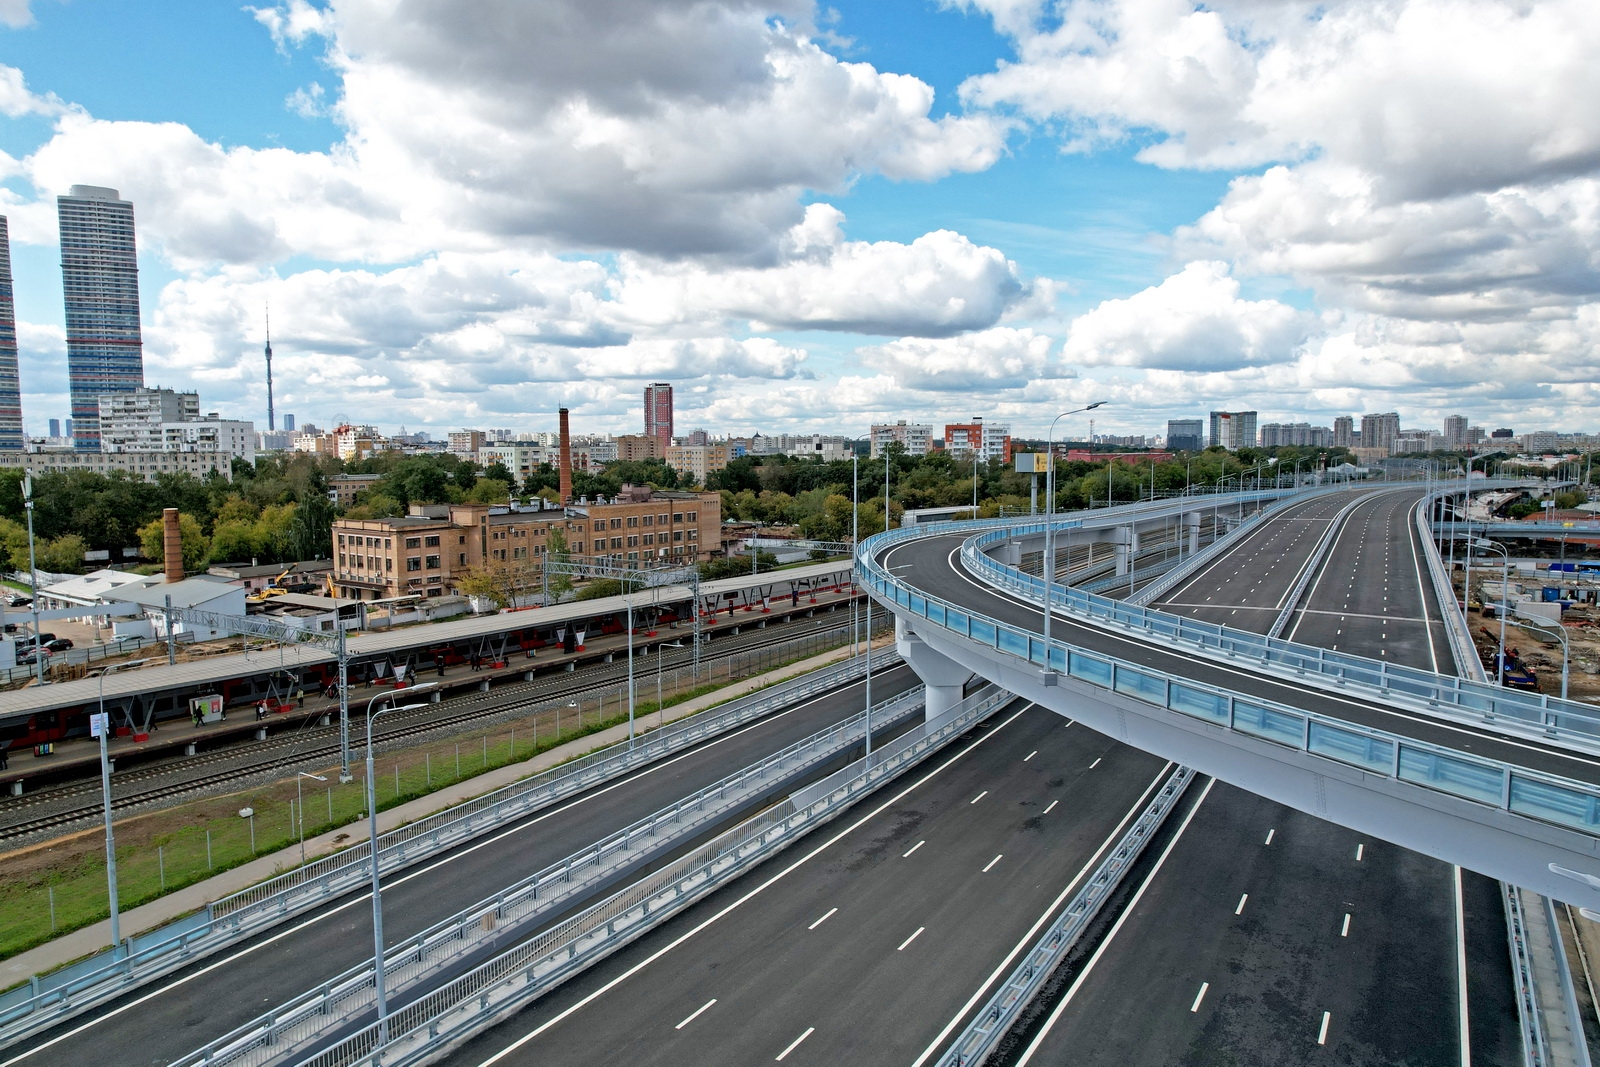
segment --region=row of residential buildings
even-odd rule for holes
[[[1319,426],[1304,422],[1260,424],[1257,411],[1212,411],[1208,422],[1197,418],[1169,420],[1165,445],[1170,451],[1192,451],[1218,446],[1233,450],[1248,447],[1335,447],[1351,449],[1360,460],[1368,461],[1400,455],[1445,451],[1475,451],[1487,447],[1533,453],[1592,448],[1597,444],[1596,435],[1537,432],[1516,436],[1511,428],[1486,429],[1472,424],[1464,414],[1446,417],[1442,430],[1405,429],[1397,412],[1336,417],[1331,426]]]

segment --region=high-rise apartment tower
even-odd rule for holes
[[[1257,411],[1226,412],[1212,411],[1209,417],[1209,442],[1212,447],[1223,447],[1231,451],[1243,448],[1254,448],[1257,442]]]
[[[99,397],[127,392],[143,387],[142,344],[133,204],[121,199],[117,190],[76,184],[66,196],[57,197],[74,447],[82,452],[99,450]]]
[[[662,456],[672,443],[674,423],[673,390],[671,383],[652,383],[644,389],[644,435],[656,437],[660,443]]]
[[[1400,436],[1400,418],[1397,412],[1368,414],[1362,417],[1361,434],[1361,447],[1371,449],[1382,449],[1386,455],[1393,454],[1394,447]]]
[[[0,215],[0,451],[20,451],[23,447],[22,422],[18,365],[18,354],[9,248],[8,220]]]

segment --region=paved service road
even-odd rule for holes
[[[1103,846],[1120,835],[1128,815],[1168,774],[1171,766],[1019,701],[862,804],[451,1056],[453,1065],[615,1064],[740,1065],[781,1061],[790,1064],[909,1064],[962,1021],[1046,916],[1053,915]]]
[[[1458,1065],[1510,1063],[1520,1055],[1504,923],[1494,881],[1462,873],[1459,905],[1456,868],[1218,783],[1208,791],[1159,867],[1131,891],[1133,900],[1089,959],[1070,961],[1006,1061],[1017,1065],[1260,1064]],[[1416,492],[1384,492],[1367,497],[1348,514],[1286,635],[1307,643],[1339,642],[1344,650],[1443,671],[1453,671],[1431,588],[1424,580],[1412,517]],[[1203,590],[1206,617],[1260,632],[1276,619],[1269,582],[1257,581],[1260,551],[1245,543],[1247,566],[1211,568],[1228,576],[1221,584],[1200,576],[1169,594],[1175,613],[1198,607],[1196,593]],[[1309,549],[1328,527],[1324,521],[1313,538],[1286,530],[1277,543]],[[1274,543],[1265,529],[1254,538],[1262,546]],[[1279,573],[1299,573],[1287,557]],[[1465,1003],[1459,977],[1464,969],[1468,978]]]
[[[0,1065],[81,1065],[104,1061],[108,1046],[124,1050],[117,1063],[163,1065],[284,1001],[372,957],[370,894],[346,895],[324,909],[134,992],[128,997],[1,1053]],[[579,796],[385,881],[383,898],[385,937],[395,943],[604,836],[859,710],[864,700],[860,682],[763,719],[738,731]],[[880,701],[920,683],[908,667],[899,666],[873,678],[873,698]]]

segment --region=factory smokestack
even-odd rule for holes
[[[560,498],[563,505],[570,503],[572,498],[572,472],[569,415],[568,409],[563,407],[559,411],[559,486]]]
[[[166,582],[177,582],[183,580],[185,574],[182,557],[181,529],[178,508],[166,508],[163,512],[163,537],[164,571]]]

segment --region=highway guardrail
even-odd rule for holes
[[[491,1026],[632,941],[831,819],[1017,698],[991,686],[969,698],[937,723],[918,725],[880,749],[729,831],[658,871],[389,1015],[386,1041],[379,1041],[380,1027],[375,1022],[303,1062],[301,1067],[406,1067],[431,1060]]]
[[[1052,670],[1092,686],[1196,719],[1215,727],[1366,771],[1372,775],[1416,786],[1600,837],[1600,787],[1255,697],[1053,639],[1047,651],[1039,632],[1014,626],[909,587],[877,563],[876,553],[884,544],[917,536],[917,530],[882,533],[862,546],[859,581],[877,597],[956,636],[1038,668]],[[1406,679],[1385,676],[1374,662],[1339,663],[1348,680],[1362,682],[1391,701],[1411,693],[1396,683]],[[1183,620],[1109,601],[1112,607],[1126,610],[1153,638],[1170,647]],[[1224,642],[1240,639],[1241,651],[1264,646],[1262,639],[1203,624]],[[1274,642],[1293,651],[1311,676],[1321,650]],[[1451,692],[1443,676],[1414,671],[1446,694]],[[1271,662],[1282,665],[1290,660],[1276,647]],[[1462,693],[1471,693],[1471,683],[1462,681]]]
[[[1105,627],[1114,627],[1162,644],[1183,642],[1203,653],[1234,662],[1250,660],[1265,672],[1335,691],[1359,685],[1388,700],[1435,715],[1450,714],[1502,733],[1516,733],[1588,752],[1600,751],[1600,709],[1580,702],[1500,688],[1492,684],[1306,645],[1186,618],[1055,584],[1050,599],[1057,610]],[[995,586],[1042,605],[1045,588],[1041,579],[994,560],[983,548],[1006,538],[1004,529],[978,532],[963,544],[960,557],[969,571]],[[910,529],[875,536],[899,541],[918,532]]]
[[[0,997],[0,1049],[342,894],[361,888],[370,879],[369,844],[365,841],[214,902],[197,913],[125,941],[122,945],[34,980]],[[378,838],[380,871],[395,871],[676,752],[715,737],[782,708],[814,697],[865,676],[865,657],[856,657],[741,698],[628,741],[620,742],[385,833]],[[874,657],[876,670],[893,665],[899,656],[892,652]]]
[[[790,745],[619,830],[386,949],[384,965],[385,988],[390,998],[411,995],[426,981],[493,943],[516,938],[544,918],[589,896],[616,879],[822,763],[859,744],[865,737],[866,712],[859,712]],[[169,1067],[252,1067],[292,1058],[330,1031],[347,1025],[376,1004],[375,969],[371,958],[174,1061]],[[873,706],[874,732],[895,726],[923,707],[923,694],[919,687]]]
[[[1154,798],[1147,803],[1138,818],[1045,932],[1041,935],[997,991],[935,1063],[933,1067],[974,1067],[986,1058],[1057,967],[1078,942],[1167,817],[1195,775],[1191,768],[1177,766]]]

